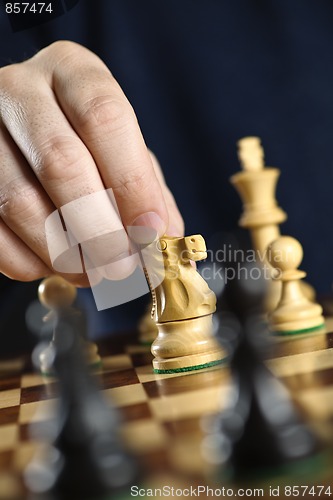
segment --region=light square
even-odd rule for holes
[[[20,401],[20,388],[16,388],[16,389],[7,390],[3,391],[0,392],[0,409],[19,405]]]
[[[166,430],[156,422],[149,419],[138,422],[134,422],[126,425],[122,431],[122,435],[125,441],[133,451],[142,453],[145,451],[150,451],[165,447],[168,441],[168,436]]]
[[[147,396],[141,384],[132,384],[134,385],[129,385],[110,389],[104,390],[103,393],[105,397],[118,406],[123,406],[135,404],[144,402],[147,400]]]
[[[5,425],[0,427],[0,451],[10,450],[11,449],[16,447],[16,444],[18,440],[18,426],[15,424],[11,424],[9,425]]]

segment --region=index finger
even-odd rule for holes
[[[79,136],[92,154],[105,186],[113,190],[124,226],[147,225],[154,228],[160,236],[164,233],[168,224],[168,214],[161,186],[158,180],[134,112],[122,90],[105,65],[97,56],[81,46],[77,46],[77,50],[54,67],[53,80],[54,90],[64,113]]]

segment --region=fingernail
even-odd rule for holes
[[[122,259],[116,262],[111,263],[103,267],[100,271],[105,278],[111,280],[117,281],[122,280],[128,277],[134,272],[138,265],[140,265],[140,260],[138,254],[135,254]]]
[[[148,244],[161,237],[165,234],[166,227],[165,223],[156,212],[147,212],[137,217],[127,229],[129,235],[136,243],[143,244]]]

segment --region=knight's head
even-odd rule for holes
[[[195,261],[205,260],[207,257],[206,247],[204,238],[200,235],[191,235],[193,236],[179,237],[173,237],[165,236],[160,239],[158,243],[158,247],[165,257],[171,261],[179,260],[186,262],[190,260]]]

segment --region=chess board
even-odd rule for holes
[[[152,372],[150,348],[138,344],[134,335],[123,336],[121,342],[108,341],[99,345],[104,367],[96,374],[107,401],[113,401],[119,407],[123,420],[122,430],[123,440],[148,472],[147,485],[192,485],[205,484],[213,466],[208,464],[202,452],[203,430],[213,415],[220,411],[228,394],[230,376],[228,365],[207,369],[202,371],[177,374],[157,375]],[[56,381],[33,372],[29,360],[21,359],[0,362],[0,500],[27,499],[22,473],[39,446],[29,431],[29,423],[45,419],[52,411],[57,393]],[[288,387],[306,419],[324,441],[333,445],[333,333],[313,333],[277,341],[274,358],[267,360],[268,366]],[[333,474],[332,469],[323,472],[329,485],[333,482]],[[328,321],[327,332],[333,331],[333,321]]]

